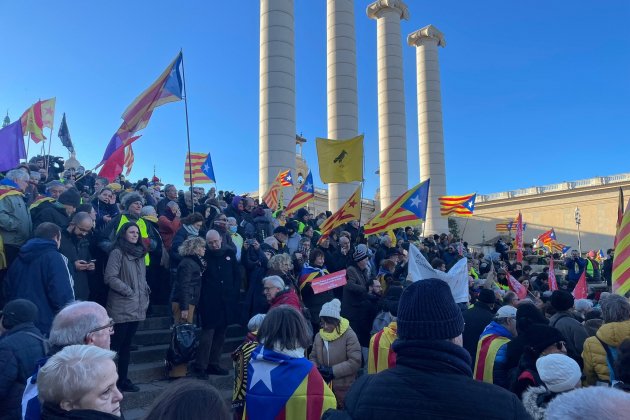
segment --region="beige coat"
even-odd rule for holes
[[[350,326],[344,333],[336,340],[325,343],[318,332],[315,338],[312,351],[309,358],[312,362],[318,365],[329,366],[333,368],[334,379],[332,388],[338,403],[342,408],[345,396],[349,389],[356,379],[356,375],[361,365],[361,348],[357,337]]]
[[[123,254],[120,249],[116,248],[110,253],[105,271],[104,282],[110,288],[107,301],[107,311],[116,323],[140,321],[145,319],[149,301],[149,288],[146,281],[146,267],[144,258],[135,258],[127,254]]]

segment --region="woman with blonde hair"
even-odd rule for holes
[[[268,263],[268,270],[266,274],[268,276],[278,276],[282,278],[286,285],[294,290],[298,289],[297,281],[293,273],[294,267],[292,259],[290,255],[285,253],[280,253],[271,258]]]

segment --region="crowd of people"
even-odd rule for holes
[[[499,238],[492,253],[475,252],[452,233],[424,236],[413,226],[366,237],[357,219],[326,233],[319,229],[330,213],[313,214],[303,207],[293,214],[267,208],[252,197],[197,187],[184,192],[153,177],[132,184],[121,177],[112,182],[85,171],[66,170],[39,157],[5,174],[0,183],[0,333],[0,419],[120,418],[123,394],[140,390],[128,377],[133,338],[154,305],[171,305],[173,324],[196,324],[200,330],[195,359],[170,366],[169,377],[178,378],[150,409],[146,419],[205,418],[273,419],[468,418],[622,418],[630,408],[630,307],[628,298],[593,289],[587,299],[574,299],[571,292],[584,272],[590,284],[610,283],[613,251],[601,262],[593,251],[582,257],[576,250],[563,257],[526,250],[527,264],[511,260],[511,241]],[[455,300],[449,283],[434,277],[414,282],[409,268],[411,247],[415,247],[436,273],[447,272],[464,258],[467,263],[468,301]],[[233,354],[234,394],[229,408],[207,381],[210,375],[230,375],[220,360],[227,329],[232,324],[247,326],[248,336]],[[345,285],[326,290],[316,285],[321,277],[345,270]],[[559,290],[549,291],[549,259],[557,259],[558,276]],[[517,295],[511,280],[517,281],[528,293]]]

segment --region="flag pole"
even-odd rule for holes
[[[193,184],[192,163],[190,142],[189,121],[188,111],[187,96],[187,91],[185,79],[185,69],[183,55],[183,51],[184,50],[180,49],[180,54],[182,54],[182,75],[184,95],[185,111],[186,126],[187,142],[188,158],[189,174],[190,192],[191,196],[191,202],[194,210]]]
[[[28,158],[30,146],[31,138],[31,134],[29,130],[28,142],[27,140],[26,157],[26,161],[28,164]]]
[[[47,165],[46,170],[48,173],[48,162],[50,158],[51,148],[52,141],[53,137],[53,132],[54,120],[53,121],[50,128],[50,129],[48,149],[48,158],[46,159]],[[54,118],[54,114],[53,117]]]

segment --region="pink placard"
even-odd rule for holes
[[[346,270],[344,269],[315,279],[312,281],[311,286],[315,294],[317,294],[339,287],[344,285],[347,283],[346,276]]]

